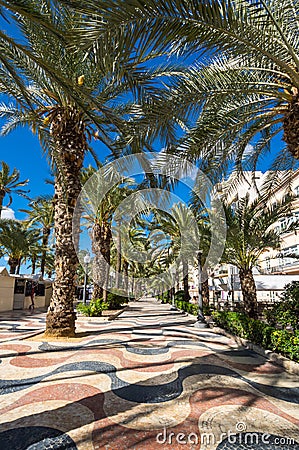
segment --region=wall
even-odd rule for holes
[[[0,276],[0,311],[9,311],[13,309],[14,289],[14,284],[15,280],[13,277],[5,276]]]
[[[40,308],[45,307],[45,296],[35,296],[34,298],[34,302],[35,308]],[[29,307],[31,304],[31,297],[25,297],[24,304],[23,310],[24,309],[29,309]]]

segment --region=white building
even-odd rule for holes
[[[15,218],[15,214],[13,209],[6,207],[2,207],[1,214],[1,219],[5,219],[16,220]]]
[[[299,171],[297,171],[290,177],[287,172],[282,172],[277,176],[278,181],[275,185],[269,200],[270,204],[281,201],[288,192],[292,192],[297,197],[292,204],[292,210],[290,216],[281,220],[273,226],[282,233],[281,237],[282,239],[280,249],[276,250],[269,249],[262,254],[256,267],[254,276],[256,284],[258,301],[264,302],[280,300],[279,299],[285,285],[293,281],[299,281]],[[262,186],[269,177],[269,172],[245,172],[244,176],[239,179],[234,175],[224,182],[217,186],[217,191],[221,196],[225,196],[232,205],[248,194],[250,201],[253,201],[257,196]],[[210,295],[215,301],[215,297],[219,300],[228,300],[232,299],[235,301],[241,300],[242,296],[239,281],[237,268],[230,265],[220,265],[213,270],[210,282]],[[289,231],[285,231],[290,224],[295,224],[298,220],[298,230]],[[294,258],[298,255],[298,259]]]

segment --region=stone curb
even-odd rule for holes
[[[116,313],[109,316],[108,317],[108,321],[114,320],[116,318],[125,311],[128,307],[128,305],[126,306],[122,309],[116,312]]]
[[[126,305],[125,307],[120,310],[117,310],[116,312],[109,315],[93,316],[85,316],[82,314],[78,315],[78,311],[77,314],[77,320],[83,321],[85,322],[96,321],[98,318],[100,323],[102,319],[104,319],[109,320],[107,321],[113,320],[126,310],[128,306]]]
[[[280,366],[284,368],[288,373],[299,375],[299,364],[287,358],[282,355],[263,348],[258,345],[253,343],[246,339],[233,335],[219,327],[214,327],[210,329],[216,333],[224,335],[229,338],[232,339],[239,345],[254,351],[258,354],[264,357],[275,364]]]

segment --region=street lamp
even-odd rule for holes
[[[91,259],[89,254],[86,254],[84,257],[84,270],[85,272],[84,277],[84,281],[83,298],[83,303],[86,304],[86,294],[87,276],[88,264],[90,263]]]
[[[202,255],[202,251],[198,251],[197,255],[198,269],[198,311],[197,320],[194,325],[195,327],[200,328],[208,328],[208,326],[205,320],[203,313],[203,309],[202,288],[202,268],[201,263]]]

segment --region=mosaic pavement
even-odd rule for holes
[[[200,330],[193,327],[194,319],[152,299],[135,302],[114,321],[101,322],[94,319],[81,323],[81,328],[91,331],[82,340],[46,342],[21,338],[44,327],[44,315],[36,313],[28,317],[1,317],[0,326],[4,330],[0,347],[0,450],[41,450],[50,449],[81,450],[98,449],[117,450],[134,449],[138,450],[167,449],[241,450],[258,449],[262,450],[299,449],[299,390],[298,377],[290,374],[251,351],[236,346],[235,342],[208,329]],[[8,327],[13,323],[19,331],[15,332]]]

